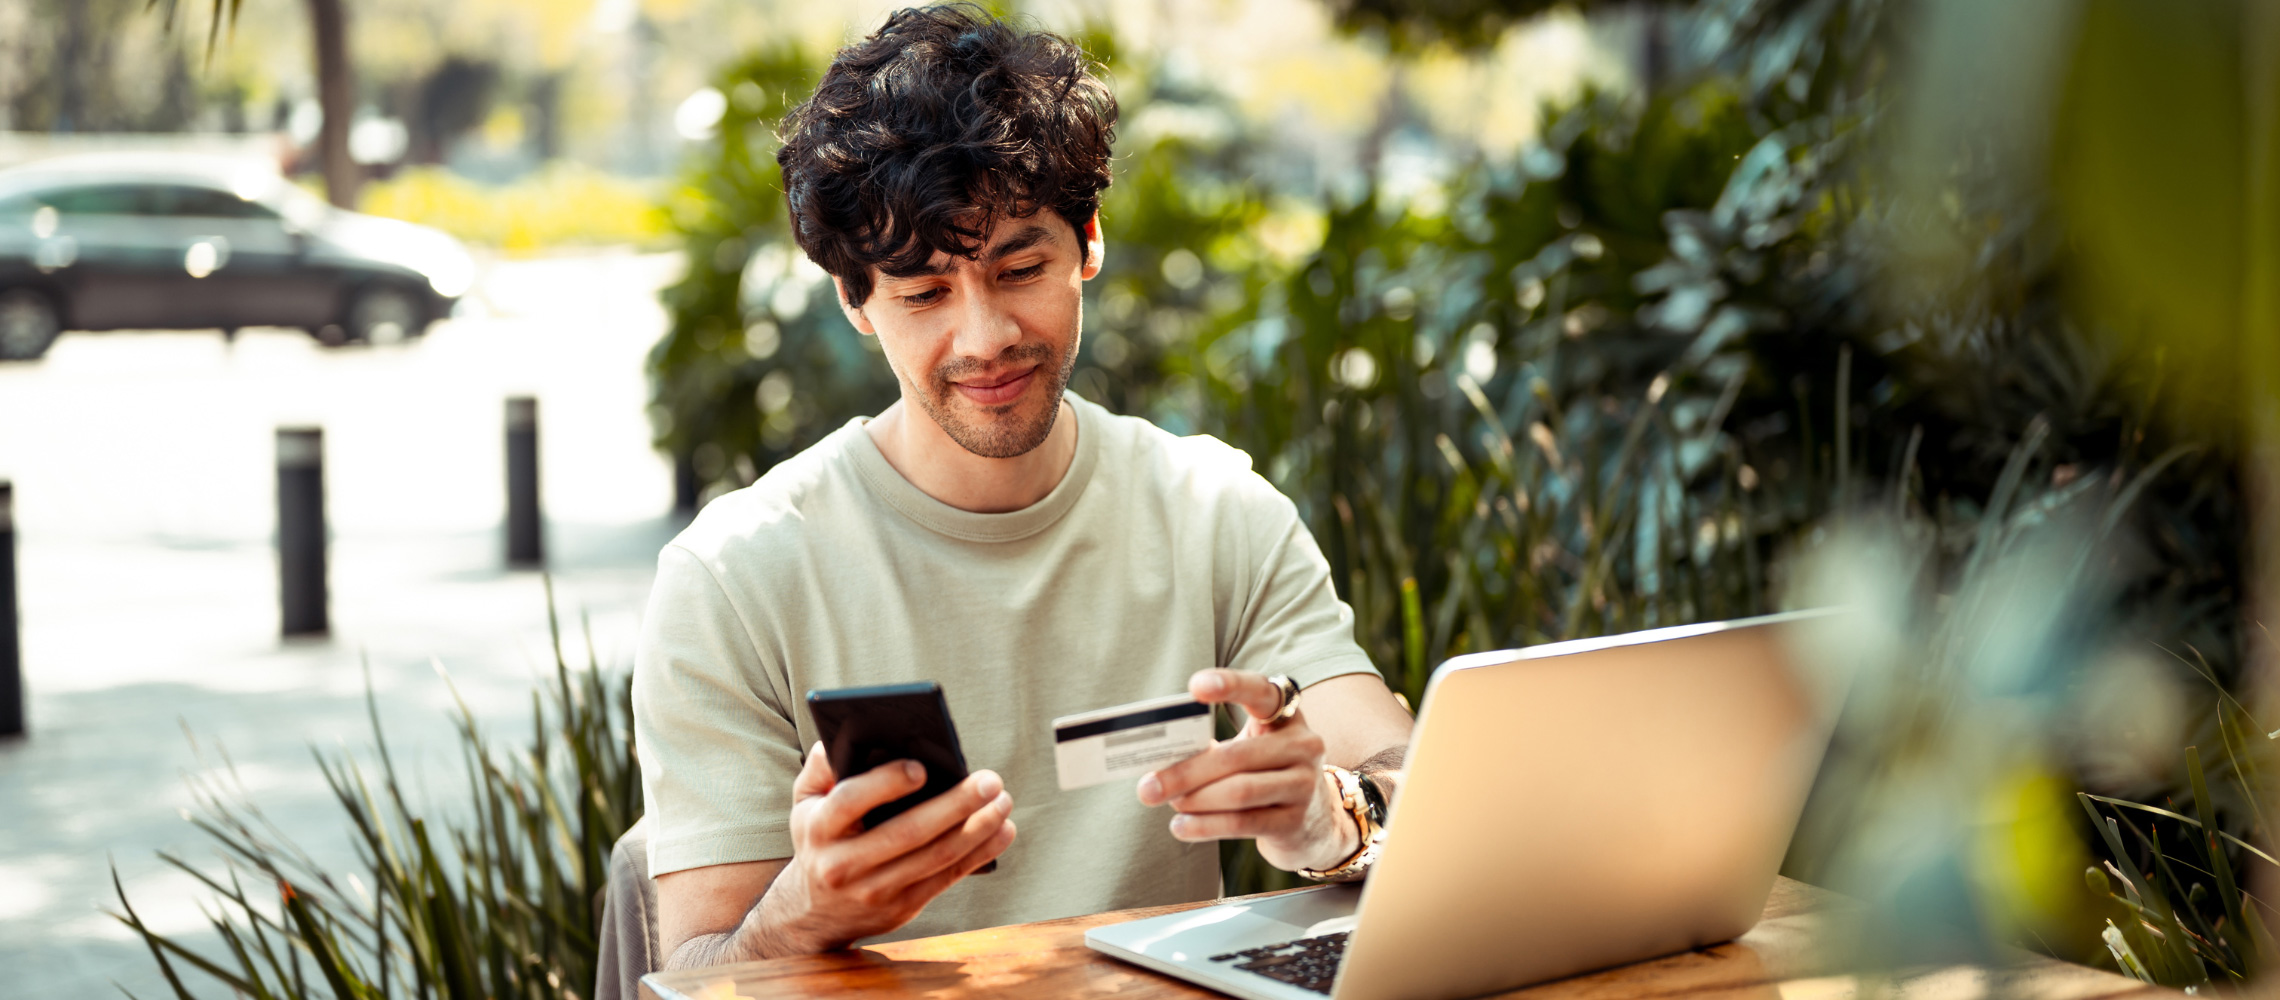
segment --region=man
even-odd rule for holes
[[[1008,26],[974,7],[898,11],[877,34],[840,52],[810,101],[785,119],[780,157],[797,240],[833,278],[848,320],[879,343],[902,397],[874,419],[854,421],[743,490],[717,499],[663,552],[636,667],[635,712],[647,796],[660,951],[671,968],[817,952],[863,942],[1215,896],[1219,890],[1218,839],[1254,838],[1271,864],[1330,878],[1357,878],[1368,862],[1355,783],[1325,766],[1392,772],[1411,724],[1353,640],[1350,610],[1333,595],[1326,563],[1289,502],[1250,470],[1248,457],[1207,437],[1180,438],[1064,394],[1080,339],[1082,283],[1098,274],[1105,250],[1096,210],[1108,173],[1116,103],[1072,43]],[[805,690],[917,680],[942,684],[974,774],[953,789],[870,831],[858,817],[921,786],[921,769],[891,765],[837,781],[802,704]],[[1182,690],[1248,716],[1242,735],[1128,785],[1058,790],[1049,719]],[[1303,711],[1285,711],[1293,698],[1270,674],[1304,689]]]

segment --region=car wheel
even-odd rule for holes
[[[26,289],[0,291],[0,360],[32,360],[41,357],[61,331],[61,317],[53,301],[43,294]]]
[[[382,285],[367,288],[357,293],[350,306],[347,317],[346,332],[350,340],[378,344],[398,343],[425,330],[425,320],[420,304],[411,294],[399,288]]]

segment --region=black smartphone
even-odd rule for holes
[[[925,768],[925,783],[919,790],[868,811],[863,818],[864,829],[871,829],[957,785],[969,774],[943,692],[937,683],[930,681],[907,684],[857,687],[809,691],[806,700],[837,780],[845,780],[882,765],[905,759],[917,761]],[[976,870],[976,875],[996,870],[995,859]]]

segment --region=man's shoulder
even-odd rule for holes
[[[853,449],[864,445],[862,423],[853,421],[811,446],[771,467],[750,485],[724,494],[707,503],[670,544],[708,562],[733,554],[739,561],[792,554],[808,542],[816,520],[846,513],[861,490]]]
[[[1231,504],[1242,507],[1288,505],[1286,498],[1254,470],[1252,455],[1208,434],[1177,435],[1139,417],[1116,415],[1096,406],[1090,408],[1103,418],[1103,467],[1128,471],[1132,481],[1127,486],[1157,493],[1182,505],[1200,502],[1216,507]]]

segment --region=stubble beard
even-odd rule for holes
[[[932,371],[926,391],[914,393],[922,409],[953,441],[974,455],[987,458],[1015,458],[1043,445],[1054,429],[1077,353],[1074,337],[1065,352],[1056,352],[1049,344],[1037,343],[1016,344],[998,357],[1000,362],[1014,364],[1038,363],[1035,377],[1045,380],[1044,405],[1038,413],[1023,415],[1014,411],[1033,402],[1029,396],[996,406],[976,406],[961,397],[951,380],[989,366],[974,359],[955,359]]]

